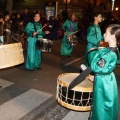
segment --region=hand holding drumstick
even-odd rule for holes
[[[48,25],[46,23],[43,27],[38,30],[36,31],[38,32],[33,32],[33,36],[36,36],[38,33],[39,32],[45,27]],[[50,32],[49,31],[45,31],[45,34],[49,34]]]

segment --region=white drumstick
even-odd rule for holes
[[[81,64],[80,67],[81,70],[83,71],[87,69],[87,67],[83,64]],[[86,76],[86,78],[90,76],[90,74]]]
[[[47,24],[45,24],[41,29],[37,30],[37,33],[43,29],[43,28],[47,26]]]
[[[80,67],[81,70],[83,71],[88,68],[83,64],[81,64]]]

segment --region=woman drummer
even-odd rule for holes
[[[27,53],[26,64],[26,68],[32,71],[36,69],[40,69],[41,59],[42,55],[41,57],[41,50],[36,49],[36,43],[37,39],[43,38],[44,33],[41,28],[42,28],[42,26],[40,22],[39,23],[40,19],[40,14],[39,12],[35,12],[34,15],[34,20],[33,22],[29,22],[26,27],[24,31],[28,37],[28,48]],[[49,34],[49,31],[45,31],[46,34]],[[40,30],[39,31],[39,32],[36,31]]]
[[[66,20],[62,26],[63,32],[64,30],[64,35],[62,40],[61,49],[61,55],[64,56],[71,56],[71,53],[73,49],[73,46],[70,45],[68,40],[67,39],[67,35],[68,35],[78,30],[78,25],[76,21],[76,17],[75,14],[72,14],[70,19]]]
[[[89,51],[88,56],[89,63],[91,67],[91,68],[95,75],[94,76],[90,76],[89,79],[93,81],[94,80],[93,99],[92,118],[91,120],[118,120],[118,110],[119,106],[118,101],[118,90],[115,76],[113,72],[114,68],[115,69],[117,62],[117,54],[116,56],[117,48],[117,43],[120,42],[120,25],[114,24],[111,25],[110,24],[106,30],[106,34],[105,32],[104,37],[105,42],[108,42],[109,46],[108,48],[97,49],[93,49],[93,48]]]

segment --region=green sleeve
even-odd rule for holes
[[[25,34],[28,36],[34,37],[33,36],[33,32],[35,31],[34,28],[33,23],[31,21],[30,24],[29,22],[24,30]]]
[[[106,48],[102,48],[104,49],[101,49],[93,53],[92,51],[89,55],[88,53],[88,57],[89,61],[92,71],[95,73],[106,74],[112,72],[114,69],[116,65],[117,59],[117,58],[116,54],[112,51]]]

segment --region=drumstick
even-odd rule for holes
[[[76,32],[73,32],[67,35],[68,36],[69,36],[78,32],[79,31],[74,31]]]
[[[74,79],[73,80],[69,85],[68,88],[68,92],[70,90],[83,81],[86,77],[87,76],[92,72],[90,65],[87,69],[86,69],[79,75]]]
[[[88,68],[83,64],[81,64],[80,67],[81,70],[83,71]]]
[[[18,39],[17,39],[11,35],[9,35],[14,41],[18,42]]]
[[[43,28],[47,26],[47,25],[46,23],[43,27],[38,30],[37,29],[37,33],[43,29]]]
[[[81,70],[83,71],[87,69],[87,67],[83,64],[81,64],[80,67]],[[90,74],[85,77],[87,78],[91,75]]]

